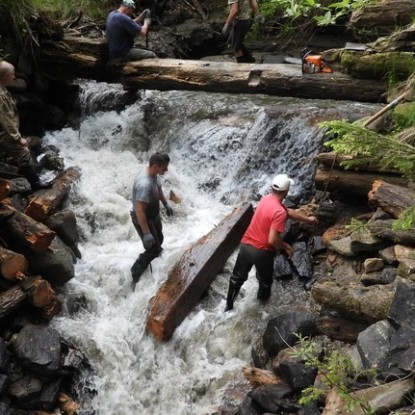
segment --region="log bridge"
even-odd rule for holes
[[[169,274],[167,279],[150,302],[150,311],[147,319],[146,330],[154,336],[158,341],[166,341],[171,338],[175,330],[198,302],[239,243],[253,216],[253,208],[249,202],[236,208],[227,216],[210,232],[201,238],[186,250]]]
[[[102,56],[103,39],[86,39],[86,38],[66,35],[61,42],[43,41],[41,47],[41,55],[39,61],[43,69],[52,76],[64,79],[84,78],[113,83],[121,83],[126,89],[184,90],[229,93],[264,94],[279,96],[305,98],[347,100],[362,102],[385,102],[387,84],[383,81],[367,79],[358,79],[340,72],[307,74],[303,74],[299,64],[239,64],[231,62],[198,60],[162,59],[150,59],[128,62],[114,62],[106,63]]]

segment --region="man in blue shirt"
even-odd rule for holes
[[[136,7],[134,0],[122,0],[119,8],[109,13],[106,24],[106,35],[110,58],[119,58],[129,60],[137,60],[151,58],[157,58],[157,55],[151,51],[134,47],[134,38],[137,36],[146,36],[148,32],[151,19],[147,17],[149,13],[148,9],[135,18],[132,17]]]

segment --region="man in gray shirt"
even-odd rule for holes
[[[167,216],[172,216],[173,212],[164,195],[159,177],[167,172],[170,159],[167,154],[158,152],[151,155],[148,167],[135,178],[132,193],[132,206],[131,215],[132,221],[142,241],[145,251],[141,253],[131,268],[133,283],[136,284],[153,259],[160,255],[164,238],[162,231],[162,223],[160,217],[160,200],[166,209]]]

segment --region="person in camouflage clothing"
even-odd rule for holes
[[[8,86],[12,85],[15,79],[15,69],[13,65],[5,61],[0,61],[0,147],[4,154],[8,157],[18,166],[20,170],[26,177],[34,190],[50,187],[52,183],[46,183],[41,181],[34,167],[33,162],[32,155],[28,147],[27,140],[20,135],[19,128],[19,118],[15,103],[11,95],[7,89]]]

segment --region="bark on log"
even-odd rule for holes
[[[1,275],[5,278],[9,280],[21,280],[27,272],[28,266],[28,262],[24,256],[19,253],[17,253],[2,247],[0,247],[0,263]]]
[[[249,203],[236,208],[227,216],[210,232],[199,240],[186,250],[178,262],[169,274],[166,281],[151,300],[149,313],[146,327],[148,332],[152,333],[158,341],[166,341],[170,339],[178,325],[184,320],[186,316],[197,303],[216,276],[238,244],[253,215],[253,208]]]
[[[241,64],[225,62],[218,62],[166,59],[147,59],[128,63],[121,67],[113,67],[114,81],[119,82],[130,88],[136,88],[166,90],[199,90],[215,92],[242,93],[262,93],[272,95],[311,98],[349,100],[368,102],[384,102],[385,85],[382,81],[360,80],[338,72],[330,73],[302,74],[300,65],[280,64]]]
[[[380,208],[394,217],[397,218],[402,211],[411,206],[415,205],[415,193],[413,190],[379,180],[375,180],[369,193],[368,196],[369,203],[376,208]]]
[[[368,324],[357,321],[350,320],[343,318],[327,316],[323,316],[318,318],[317,323],[317,328],[319,332],[326,335],[331,338],[337,340],[351,343],[356,342],[359,333],[368,327]]]
[[[360,196],[366,196],[372,187],[372,183],[376,180],[380,179],[385,180],[396,185],[406,186],[408,184],[408,180],[396,175],[385,173],[360,173],[348,170],[330,169],[326,168],[323,166],[319,166],[315,176],[315,180],[316,188],[320,190],[325,190],[327,186],[327,191],[335,191],[339,193],[350,194]]]
[[[242,371],[243,371],[244,376],[249,383],[255,388],[264,385],[269,385],[286,384],[283,379],[277,376],[270,370],[265,370],[254,367],[243,367]]]
[[[19,286],[15,286],[6,291],[0,293],[0,320],[7,316],[18,308],[19,308],[22,303],[26,300],[26,295],[23,290]]]
[[[44,252],[50,245],[55,236],[55,232],[51,231],[49,228],[14,208],[12,208],[9,204],[2,202],[0,206],[13,211],[14,215],[10,219],[6,221],[3,230],[2,238],[17,250],[23,249],[27,248],[36,253]]]
[[[38,308],[46,307],[52,303],[55,299],[55,293],[50,284],[50,283],[39,276],[34,277],[27,277],[21,282],[20,286],[27,295],[29,302],[34,306]]]
[[[350,28],[366,28],[364,29],[375,28],[378,30],[382,30],[385,35],[396,29],[397,26],[403,26],[412,22],[412,17],[415,13],[415,5],[413,0],[385,0],[365,5],[363,8],[352,12],[349,22]],[[382,35],[382,33],[378,33],[379,37]]]
[[[71,167],[64,171],[55,178],[53,186],[51,188],[36,192],[29,200],[29,202],[25,210],[25,214],[42,223],[47,217],[50,214],[57,210],[61,203],[68,194],[73,183],[79,178],[81,174],[79,169],[75,167]]]
[[[42,318],[44,318],[48,320],[50,320],[61,312],[62,306],[61,302],[56,298],[54,298],[52,302],[48,305],[42,308],[41,314]]]
[[[344,169],[344,162],[357,161],[359,160],[356,157],[343,155],[339,155],[333,152],[324,152],[326,153],[321,153],[316,156],[316,160],[323,165],[329,169],[333,167],[340,170]],[[398,170],[389,168],[387,169],[382,169],[380,166],[367,164],[367,160],[361,164],[348,168],[347,171],[375,172],[382,174],[388,173],[392,174],[401,175],[401,174]]]

